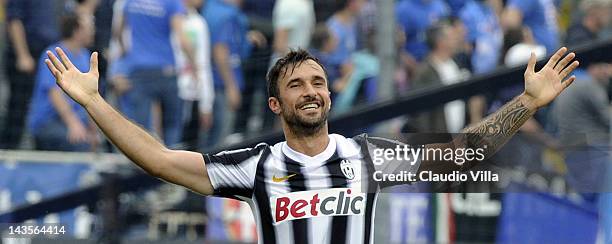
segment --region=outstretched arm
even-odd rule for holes
[[[148,173],[169,182],[181,185],[201,194],[210,195],[213,191],[204,162],[202,155],[194,152],[170,150],[156,140],[142,129],[122,116],[105,101],[98,92],[98,81],[99,75],[98,70],[97,51],[92,54],[90,62],[90,70],[86,73],[82,73],[73,65],[61,48],[55,48],[62,61],[60,61],[52,52],[47,51],[48,58],[45,62],[56,79],[57,84],[73,99],[86,109],[97,125],[110,140],[129,158]]]
[[[426,148],[485,148],[484,154],[487,158],[491,156],[501,148],[538,109],[548,104],[575,80],[575,76],[565,79],[579,64],[578,61],[572,61],[575,57],[574,53],[566,54],[567,48],[563,47],[556,52],[539,72],[535,72],[536,57],[532,54],[525,72],[525,91],[514,99],[476,125],[464,129],[461,135],[449,143],[427,145]],[[429,161],[423,161],[419,170],[428,170],[439,172],[447,172],[455,170],[463,169],[465,166],[455,164],[451,162]]]

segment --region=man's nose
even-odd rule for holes
[[[313,85],[311,84],[306,84],[304,87],[303,96],[311,97],[315,97],[316,95],[316,91]]]

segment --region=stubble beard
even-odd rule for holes
[[[281,116],[287,124],[289,129],[296,135],[305,136],[310,136],[315,134],[319,132],[323,129],[327,122],[328,112],[325,108],[326,105],[322,101],[321,107],[323,107],[322,112],[318,119],[311,120],[301,117],[303,116],[298,115],[296,110],[292,108],[287,107],[284,103],[281,102],[282,110]]]

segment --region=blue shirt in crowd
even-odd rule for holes
[[[474,0],[445,0],[449,8],[451,17],[452,16],[459,16],[459,15],[461,11],[468,2],[472,1]]]
[[[211,48],[218,44],[225,44],[229,50],[229,61],[238,86],[242,90],[244,87],[244,80],[241,65],[241,60],[247,58],[249,54],[251,46],[247,39],[248,23],[248,19],[240,10],[237,6],[227,3],[223,0],[210,0],[203,7],[203,15],[209,26],[211,42]],[[215,89],[224,89],[224,83],[217,66],[213,61],[213,77]]]
[[[406,41],[405,50],[412,55],[419,61],[421,61],[427,56],[429,49],[426,44],[426,31],[432,24],[449,15],[449,11],[443,0],[402,0],[395,7],[397,21],[404,32],[406,37]]]
[[[63,11],[64,6],[60,6],[56,5],[56,1],[44,0],[9,0],[6,7],[6,15],[8,21],[16,19],[21,21],[23,23],[26,34],[27,41],[31,50],[41,50],[50,44],[59,40],[59,24],[57,16],[61,16],[60,12]],[[33,53],[31,55],[39,55]]]
[[[460,13],[460,17],[466,26],[468,35],[467,37],[469,42],[474,44],[474,51],[471,58],[472,62],[473,72],[477,74],[488,72],[496,68],[500,58],[503,41],[503,33],[497,17],[493,9],[489,5],[479,1],[470,1],[465,6]]]
[[[56,120],[61,120],[58,113],[52,104],[49,95],[50,89],[60,89],[56,84],[54,77],[47,67],[44,61],[47,57],[44,52],[39,59],[37,68],[36,81],[30,106],[27,124],[28,128],[33,135],[37,135],[42,126],[49,121]],[[89,70],[90,51],[84,48],[80,49],[77,53],[73,53],[63,45],[63,43],[59,42],[48,47],[47,50],[51,50],[57,57],[54,47],[58,46],[64,50],[68,57],[72,62],[80,71],[85,72]],[[66,95],[62,93],[75,114],[86,125],[88,122],[88,117],[86,112],[81,106]]]
[[[357,41],[357,28],[355,22],[348,24],[343,23],[333,16],[327,22],[327,26],[336,39],[337,43],[335,50],[330,53],[328,57],[328,61],[333,65],[340,65],[349,61],[350,55],[357,49],[356,45]]]
[[[127,0],[124,10],[126,24],[130,30],[131,34],[131,46],[126,55],[126,59],[134,69],[145,68],[157,68],[174,67],[175,64],[174,55],[171,43],[171,18],[176,15],[187,13],[182,1],[172,0]]]
[[[530,28],[536,41],[540,44],[546,47],[547,54],[553,54],[559,46],[557,21],[556,16],[556,8],[554,0],[508,0],[507,7],[516,9],[522,13],[523,17],[523,24]]]

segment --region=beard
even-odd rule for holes
[[[320,131],[326,125],[329,111],[326,109],[326,105],[322,100],[321,103],[322,111],[320,116],[316,118],[307,118],[297,113],[296,109],[288,107],[283,103],[279,101],[281,103],[282,111],[281,115],[283,119],[287,124],[289,129],[295,134],[305,136],[313,135]]]

